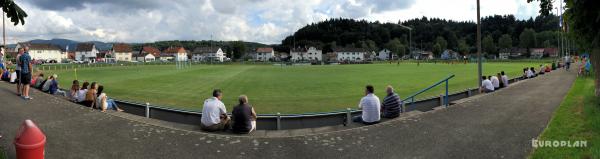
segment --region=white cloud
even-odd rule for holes
[[[424,16],[444,18],[458,20],[475,20],[475,0],[456,0],[452,1],[430,0],[408,0],[404,1],[392,0],[314,0],[292,1],[270,0],[187,0],[171,1],[149,0],[130,0],[118,1],[84,0],[74,3],[69,0],[27,0],[23,3],[19,3],[29,14],[25,26],[8,27],[9,42],[22,41],[34,39],[66,38],[83,41],[98,40],[112,42],[147,42],[163,40],[209,40],[212,34],[214,40],[236,40],[253,41],[267,43],[279,43],[284,37],[289,35],[299,28],[307,24],[327,19],[340,17],[395,22]],[[481,2],[483,16],[495,14],[514,14],[519,18],[526,18],[537,15],[538,4],[529,4],[522,0],[485,0]]]

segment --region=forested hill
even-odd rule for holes
[[[380,49],[388,46],[406,50],[408,49],[409,31],[395,24],[390,23],[370,22],[362,20],[344,19],[331,19],[325,21],[308,25],[300,29],[292,35],[285,38],[282,42],[282,47],[287,48],[295,46],[317,46],[323,48],[326,52],[335,47],[345,47],[349,46],[358,47],[374,50]],[[556,32],[558,29],[558,17],[554,16],[541,16],[525,20],[518,20],[512,15],[496,15],[482,18],[482,29],[485,51],[496,54],[498,50],[504,47],[524,47],[526,48],[552,46],[557,45]],[[446,48],[456,50],[462,52],[472,52],[475,48],[476,26],[476,22],[463,22],[433,18],[424,17],[400,22],[402,25],[414,28],[412,34],[413,48],[417,49],[432,50],[435,52]],[[504,39],[500,38],[504,35]]]

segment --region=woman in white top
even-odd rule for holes
[[[86,94],[88,90],[87,89],[88,85],[89,87],[89,82],[84,82],[80,89],[77,91],[76,95],[75,102],[78,102],[79,103],[84,101],[85,99]]]
[[[98,88],[97,93],[97,97],[96,104],[99,108],[100,106],[101,111],[104,112],[108,109],[113,109],[119,111],[123,111],[122,109],[118,108],[114,100],[108,98],[108,96],[103,92],[103,88],[104,88],[101,84]]]

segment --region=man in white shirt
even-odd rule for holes
[[[527,69],[527,78],[533,78],[534,76],[534,74],[532,70],[531,69]]]
[[[380,120],[380,114],[381,104],[379,99],[374,93],[374,87],[370,85],[367,85],[366,88],[365,93],[367,95],[363,97],[360,102],[358,107],[362,110],[362,115],[353,117],[353,121],[355,122],[359,122],[368,125],[375,124],[379,122]]]
[[[201,129],[207,131],[217,131],[221,130],[223,131],[229,129],[230,119],[227,113],[226,108],[223,102],[221,101],[222,97],[222,93],[219,89],[213,90],[213,97],[210,98],[204,101],[201,120]]]
[[[504,87],[508,87],[509,83],[509,79],[508,79],[507,75],[505,75],[504,71],[501,71],[501,80],[503,81]]]
[[[482,76],[483,82],[482,80],[482,85],[480,89],[480,92],[489,93],[494,91],[494,87],[492,83],[486,76]]]
[[[499,77],[493,76],[491,76],[490,79],[494,88],[494,90],[496,90],[500,88],[500,82],[498,78]]]

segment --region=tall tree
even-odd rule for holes
[[[511,36],[508,34],[504,34],[499,38],[498,42],[498,46],[503,49],[510,48],[512,48],[512,44],[513,44]]]
[[[461,39],[460,41],[459,39],[458,46],[458,50],[461,54],[466,55],[469,53],[470,47],[466,42],[466,40],[465,39]]]
[[[438,36],[436,39],[436,42],[435,42],[439,47],[440,51],[439,52],[435,52],[434,50],[434,54],[438,55],[442,54],[440,53],[445,50],[446,48],[447,50],[448,43],[442,36]]]
[[[535,47],[536,43],[536,34],[534,30],[532,29],[527,28],[521,33],[519,37],[520,43],[520,47],[527,48],[531,48]]]
[[[385,48],[389,49],[391,52],[396,54],[400,57],[404,55],[405,53],[405,47],[401,42],[399,39],[395,38],[396,39],[391,40],[387,43],[385,44]]]
[[[488,35],[484,37],[482,41],[482,48],[484,51],[485,52],[489,54],[495,54],[496,52],[496,47],[494,43],[494,41],[491,35]]]
[[[243,57],[247,50],[246,45],[244,45],[244,42],[240,41],[235,41],[232,43],[232,47],[233,55],[230,57],[233,59],[239,59],[239,58]]]
[[[437,43],[433,45],[433,49],[432,50],[433,52],[436,56],[441,54],[442,52],[442,48],[440,44],[438,43]]]

